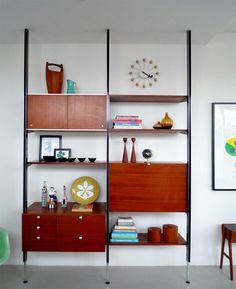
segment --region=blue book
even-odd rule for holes
[[[114,230],[111,234],[111,237],[115,239],[133,239],[137,238],[138,234],[137,232],[114,232]]]
[[[139,241],[139,239],[138,238],[132,239],[113,239],[113,238],[109,241],[116,243],[114,242],[121,243],[138,243]]]

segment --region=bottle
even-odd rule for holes
[[[67,207],[68,199],[67,201],[66,191],[66,187],[67,186],[63,185],[63,192],[62,205],[61,204],[62,208],[66,208]]]
[[[47,207],[48,198],[48,194],[46,185],[46,181],[44,181],[44,183],[41,194],[41,206],[43,207]]]

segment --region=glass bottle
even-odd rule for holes
[[[66,187],[67,186],[63,185],[63,191],[62,204],[62,208],[66,208],[67,207],[68,199],[67,201],[66,191]]]
[[[46,181],[44,181],[44,183],[41,193],[41,206],[43,207],[47,207],[48,199],[48,193],[46,185]]]

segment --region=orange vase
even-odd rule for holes
[[[62,92],[63,74],[63,66],[61,63],[60,65],[58,64],[50,63],[46,62],[46,81],[47,85],[48,93],[60,93]],[[52,70],[48,68],[51,66],[54,66],[60,69],[59,71],[55,70],[56,69]]]
[[[171,129],[173,125],[173,121],[169,116],[167,112],[166,111],[165,116],[162,120],[161,123],[162,127],[167,129]]]

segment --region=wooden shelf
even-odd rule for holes
[[[187,134],[187,129],[116,129],[112,128],[111,127],[110,132],[115,133],[131,132],[131,133],[135,132],[140,133],[146,133],[163,134]]]
[[[76,166],[105,166],[106,164],[106,162],[105,161],[101,161],[89,162],[90,161],[81,162],[77,161],[71,162],[65,161],[67,162],[61,162],[59,161],[53,162],[39,161],[35,160],[37,161],[29,161],[27,164],[28,166],[33,165],[54,165],[59,166],[63,165]]]
[[[185,95],[139,95],[115,94],[111,94],[110,97],[110,101],[113,102],[148,102],[167,103],[179,103],[187,101],[187,96]]]
[[[104,129],[27,129],[27,130],[29,133],[34,132],[89,132],[87,133],[92,132],[98,132],[98,133],[102,132],[106,132],[108,130]]]
[[[125,243],[127,242],[121,243],[116,243],[110,242],[109,245],[116,246],[174,246],[185,245],[187,244],[183,237],[179,234],[178,235],[178,242],[176,243],[168,243],[164,242],[156,243],[150,243],[148,242],[147,233],[138,233],[139,242],[137,243]]]

